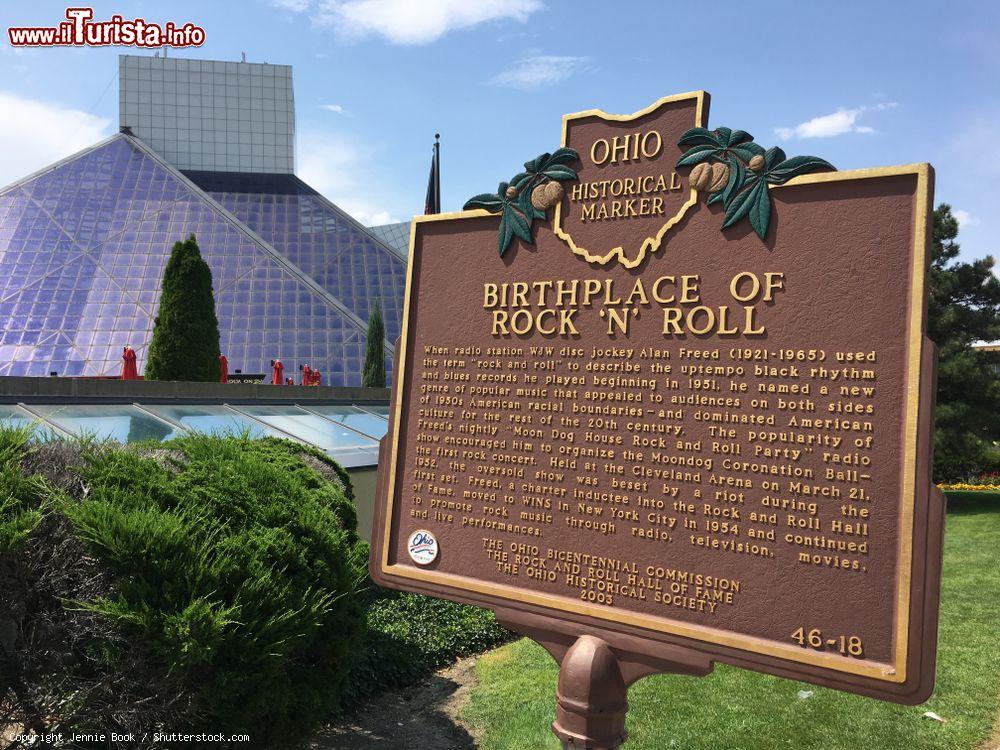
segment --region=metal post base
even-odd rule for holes
[[[505,626],[531,638],[544,647],[560,665],[556,699],[556,717],[551,729],[562,743],[563,750],[618,750],[626,740],[625,719],[628,710],[627,687],[644,676],[661,673],[668,673],[703,676],[712,672],[712,660],[706,655],[693,649],[662,643],[655,643],[633,636],[590,628],[531,613],[509,609],[496,609],[497,619]]]
[[[582,635],[567,651],[561,663],[556,696],[556,718],[552,725],[553,732],[569,749],[586,748],[590,750],[616,750],[626,741],[625,718],[628,709],[627,688],[616,657],[606,642],[594,636]]]

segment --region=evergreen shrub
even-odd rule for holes
[[[386,379],[384,348],[384,340],[385,332],[383,319],[379,303],[376,301],[370,314],[366,336],[366,352],[362,375],[362,386],[367,387],[385,387]]]
[[[248,733],[254,748],[297,746],[330,714],[343,698],[366,624],[358,589],[365,585],[367,545],[358,539],[352,492],[347,474],[321,452],[282,440],[190,435],[158,445],[78,445],[74,452],[59,441],[36,446],[4,428],[0,431],[0,553],[0,707],[7,708],[6,723],[51,731],[152,731]],[[160,747],[186,747],[169,741]]]
[[[221,376],[219,327],[215,306],[211,269],[202,257],[194,235],[185,240],[175,243],[165,268],[161,288],[161,294],[144,374],[144,379],[201,382],[219,382]]]

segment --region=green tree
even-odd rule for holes
[[[194,234],[186,240],[175,243],[164,273],[160,302],[155,322],[145,374],[147,380],[179,380],[205,382],[218,382],[220,378],[220,337],[213,292],[211,270],[201,256]]]
[[[384,353],[384,325],[379,304],[376,300],[370,315],[368,323],[366,353],[362,376],[362,385],[366,387],[385,387],[386,379]]]
[[[994,260],[990,255],[970,263],[956,261],[960,247],[956,240],[960,227],[948,204],[941,204],[934,212],[933,249],[929,278],[928,335],[938,346],[938,384],[935,431],[934,473],[936,481],[948,481],[962,478],[988,467],[991,443],[1000,438],[1000,384],[992,368],[992,357],[972,348],[973,342],[1000,340],[1000,280],[993,274]]]

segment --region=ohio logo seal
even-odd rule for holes
[[[439,549],[437,540],[431,532],[426,530],[416,530],[409,536],[407,547],[409,555],[413,561],[419,565],[429,565],[437,558]]]

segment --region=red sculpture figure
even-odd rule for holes
[[[272,384],[281,385],[285,383],[285,379],[283,373],[284,367],[279,358],[273,361]]]
[[[313,376],[312,385],[317,386],[321,386],[321,372],[317,369],[313,369]]]
[[[220,365],[220,383],[228,383],[228,360],[224,355],[220,353],[219,357]]]
[[[123,349],[123,365],[121,375],[121,379],[126,380],[137,380],[138,376],[135,351],[130,346],[126,345]]]
[[[285,385],[294,385],[294,380],[292,377],[288,377],[285,381]]]
[[[312,384],[312,370],[308,363],[303,366],[302,371],[302,376],[301,385],[307,386]]]

